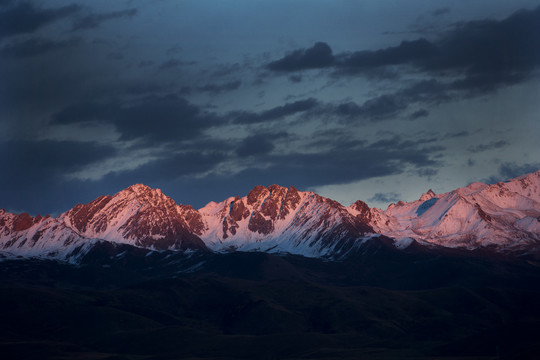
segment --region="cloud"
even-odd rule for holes
[[[158,93],[164,90],[163,86],[157,82],[137,81],[139,82],[134,82],[126,86],[126,94],[133,94],[137,95],[153,93]]]
[[[490,150],[503,148],[504,147],[508,146],[509,144],[508,142],[503,140],[498,140],[500,141],[493,141],[489,143],[485,144],[479,144],[474,146],[470,146],[468,149],[469,152],[474,153],[478,153]]]
[[[297,74],[293,74],[288,77],[289,81],[293,83],[298,83],[302,82],[302,76]]]
[[[376,149],[362,148],[355,150],[334,150],[318,153],[295,153],[283,155],[268,155],[259,161],[270,165],[264,168],[252,167],[238,174],[238,176],[245,176],[259,182],[268,182],[282,184],[296,184],[302,187],[309,187],[333,184],[344,184],[369,178],[402,173],[408,165],[419,167],[432,165],[436,162],[431,160],[428,153],[411,150],[407,151],[396,151],[388,149]]]
[[[312,48],[296,50],[280,59],[269,63],[268,68],[275,71],[280,71],[289,72],[317,68],[326,68],[332,66],[339,69],[339,73],[343,74],[365,70],[388,65],[394,65],[407,63],[414,60],[418,60],[433,56],[438,52],[437,47],[426,39],[419,39],[411,41],[404,41],[396,47],[391,47],[374,51],[358,51],[351,53],[345,53],[334,56],[330,47],[328,44],[321,42],[316,43]]]
[[[32,38],[28,40],[10,43],[0,49],[0,55],[6,57],[19,58],[23,58],[37,56],[46,53],[79,45],[81,40],[77,39],[73,39],[58,41],[40,38]]]
[[[394,66],[408,65],[425,75],[437,77],[446,76],[450,79],[460,77],[451,84],[450,89],[480,93],[492,91],[501,86],[517,83],[525,80],[532,70],[540,65],[540,6],[532,10],[521,10],[502,20],[484,20],[459,23],[452,29],[439,34],[436,40],[419,39],[402,42],[398,45],[376,50],[365,50],[333,55],[329,44],[320,42],[310,49],[298,49],[278,60],[269,63],[267,67],[272,70],[286,72],[298,71],[315,68],[334,68],[334,76],[345,76],[361,74],[373,75],[373,69]],[[446,13],[441,9],[436,13],[440,15]]]
[[[150,141],[176,141],[187,140],[201,135],[204,130],[216,125],[221,121],[216,116],[202,111],[199,107],[176,95],[167,95],[163,96],[148,96],[138,103],[128,106],[124,106],[117,103],[100,103],[88,102],[70,106],[52,116],[51,124],[82,124],[91,122],[100,123],[108,123],[114,125],[121,135],[120,140],[144,139]]]
[[[499,173],[501,177],[505,180],[515,178],[520,176],[538,171],[540,168],[540,163],[527,163],[519,165],[514,162],[507,162],[500,165],[499,169]]]
[[[32,141],[14,141],[0,142],[0,153],[11,155],[0,158],[0,166],[5,174],[10,176],[2,176],[0,182],[9,187],[19,188],[25,184],[29,185],[39,183],[44,179],[58,178],[68,173],[81,169],[90,164],[98,162],[115,155],[117,151],[114,147],[93,142],[55,141],[50,140]]]
[[[77,13],[83,8],[78,5],[69,5],[57,8],[50,8],[44,9],[35,7],[31,2],[17,2],[14,6],[0,10],[0,38],[12,36],[19,34],[23,34],[32,33],[44,26]]]
[[[177,68],[186,64],[184,62],[177,59],[171,59],[166,61],[165,61],[157,68],[160,70],[167,70]],[[152,62],[145,61],[140,63],[140,67],[144,66],[148,66],[152,64],[154,62]]]
[[[138,67],[141,68],[151,66],[155,63],[152,61],[147,60],[143,60],[139,62]]]
[[[427,117],[429,115],[429,111],[428,111],[425,109],[419,109],[411,114],[409,117],[410,120],[415,120],[423,117]]]
[[[431,15],[435,17],[439,17],[443,15],[445,15],[451,12],[450,8],[440,8],[431,12]]]
[[[273,142],[281,138],[288,137],[288,134],[285,132],[281,132],[277,133],[264,133],[252,135],[244,138],[236,150],[236,154],[240,157],[256,156],[270,153],[274,150],[275,146]]]
[[[425,168],[434,169],[440,166],[439,162],[432,158],[443,148],[425,145],[431,143],[434,139],[404,140],[398,137],[387,139],[393,146],[389,146],[382,141],[366,145],[361,141],[348,141],[344,143],[342,138],[337,137],[328,149],[318,149],[314,152],[307,152],[277,153],[273,152],[259,155],[256,162],[244,170],[231,176],[251,178],[254,183],[296,184],[295,186],[306,188],[332,184],[343,184],[375,177],[393,175],[402,173],[411,167],[417,170]]]
[[[80,18],[73,23],[72,27],[72,31],[76,31],[96,28],[100,26],[103,22],[114,19],[120,18],[127,17],[131,18],[137,14],[137,9],[135,8],[105,13],[90,14]]]
[[[448,99],[447,86],[437,81],[432,79],[417,82],[405,88],[389,93],[377,96],[367,100],[361,105],[351,101],[339,104],[328,104],[321,108],[318,114],[330,115],[335,116],[342,120],[351,121],[359,119],[363,119],[371,121],[377,121],[396,118],[411,105],[415,103],[438,103]],[[423,111],[419,110],[420,112],[416,114],[417,118],[423,116],[428,116]]]
[[[469,132],[467,131],[458,131],[460,132],[447,133],[443,136],[445,137],[452,138],[456,138],[469,136]]]
[[[540,6],[532,10],[521,10],[501,21],[492,20],[472,21],[457,25],[455,29],[446,33],[438,43],[440,50],[439,56],[431,59],[426,59],[425,65],[428,70],[466,70],[466,77],[454,84],[455,88],[487,91],[491,91],[501,85],[522,81],[529,72],[540,64]]]
[[[104,182],[118,182],[130,185],[134,180],[148,184],[159,182],[170,182],[182,177],[191,176],[207,172],[213,169],[221,162],[226,159],[226,154],[219,152],[212,152],[206,153],[199,150],[178,153],[168,154],[158,159],[149,162],[140,166],[135,169],[118,172],[112,172],[103,179]]]
[[[215,70],[212,72],[211,76],[214,77],[221,77],[233,75],[241,71],[245,66],[243,66],[238,63],[233,63],[235,64],[221,64],[217,65]]]
[[[389,47],[385,49],[381,49],[376,51],[359,51],[351,54],[340,56],[339,66],[344,68],[348,71],[368,69],[381,66],[403,64],[432,57],[438,53],[437,47],[429,41],[425,39],[420,39],[411,41],[404,41],[399,45],[395,47]]]
[[[0,7],[11,5],[15,0],[0,0]]]
[[[438,171],[437,169],[431,168],[420,168],[422,169],[417,169],[417,175],[421,177],[425,177],[429,180],[431,180],[433,176],[437,175]]]
[[[361,106],[354,102],[347,102],[335,105],[331,104],[325,107],[325,113],[334,115],[342,119],[353,120],[357,118],[364,118],[372,121],[386,119],[397,115],[402,110],[406,109],[408,105],[400,98],[392,94],[386,94],[367,100]]]
[[[368,100],[359,108],[357,110],[360,114],[374,120],[386,118],[396,115],[399,111],[404,110],[408,105],[397,96],[387,95],[382,95]]]
[[[517,177],[535,172],[540,170],[540,162],[536,163],[530,163],[518,164],[515,162],[506,162],[499,165],[498,173],[487,178],[481,181],[488,184],[494,184],[499,182],[503,182]]]
[[[275,71],[294,71],[307,69],[322,68],[331,66],[335,60],[329,45],[323,42],[317,42],[312,48],[296,50],[280,59],[272,62],[268,64],[268,68]]]
[[[304,100],[300,100],[280,106],[275,107],[259,113],[243,111],[238,111],[230,113],[229,115],[233,120],[231,121],[235,124],[252,124],[265,122],[279,119],[298,113],[307,111],[316,107],[320,104],[319,101],[313,98],[309,98]]]
[[[0,158],[0,165],[6,175],[0,177],[0,197],[2,201],[0,207],[15,207],[29,211],[45,213],[52,211],[59,212],[71,208],[78,202],[86,202],[105,194],[112,194],[137,182],[143,182],[155,187],[172,183],[187,176],[193,184],[193,177],[212,169],[226,157],[224,153],[211,150],[207,152],[189,150],[181,153],[175,152],[164,154],[158,158],[132,170],[112,172],[98,180],[82,180],[69,178],[70,173],[82,170],[88,166],[97,164],[117,155],[118,151],[114,147],[88,142],[56,141],[10,141],[0,143],[0,153],[11,155]],[[178,189],[173,191],[172,187],[169,195],[178,193]]]
[[[107,54],[107,58],[111,60],[123,60],[125,55],[119,52],[110,52]]]
[[[475,73],[484,73],[498,71],[505,72],[514,69],[527,68],[540,62],[538,45],[540,41],[540,35],[538,35],[540,15],[540,6],[533,10],[522,10],[501,21],[492,20],[472,21],[461,24],[445,35],[440,43],[442,56],[430,65],[441,68],[464,67]]]
[[[380,149],[391,148],[395,150],[406,151],[414,150],[427,151],[425,152],[441,151],[446,149],[440,145],[425,147],[426,144],[438,143],[438,138],[422,138],[414,140],[405,140],[400,136],[396,135],[390,138],[382,139],[374,142],[369,145],[369,148],[374,149]]]
[[[402,197],[401,194],[393,192],[388,192],[386,193],[375,193],[372,197],[367,200],[369,201],[383,203],[390,203],[399,201]]]
[[[267,135],[254,135],[245,138],[237,149],[236,152],[238,156],[242,157],[253,156],[270,153],[276,146],[269,140]]]
[[[212,94],[215,95],[223,92],[235,90],[241,87],[242,83],[241,81],[237,80],[221,84],[207,84],[197,89],[202,92],[207,92]]]
[[[300,189],[307,189],[318,186],[333,184],[343,184],[375,177],[400,174],[411,169],[434,168],[441,165],[433,158],[438,152],[425,147],[432,139],[423,139],[412,141],[397,140],[395,149],[385,146],[369,146],[364,142],[344,141],[338,135],[328,150],[319,148],[306,153],[301,147],[290,153],[285,153],[276,144],[276,137],[286,136],[286,134],[275,134],[269,133],[259,138],[260,141],[273,143],[275,151],[262,151],[253,158],[245,157],[240,159],[244,169],[240,171],[222,166],[228,158],[207,167],[208,171],[199,173],[194,176],[181,176],[172,182],[168,181],[166,176],[161,174],[151,181],[155,186],[159,185],[167,189],[167,193],[185,203],[201,206],[207,202],[219,200],[232,194],[244,195],[256,184],[266,185],[277,184],[288,186],[294,185]],[[126,184],[138,176],[133,172],[126,172],[120,177],[108,177],[103,181],[112,181],[112,179],[125,179],[118,183]],[[153,171],[146,171],[151,168],[140,168],[141,176]],[[210,150],[209,154],[216,153],[223,154],[227,152]],[[252,139],[256,134],[246,138]],[[145,182],[151,180],[144,177]],[[226,189],[225,196],[222,189]]]
[[[395,96],[401,97],[406,102],[410,104],[414,102],[435,103],[435,104],[450,100],[452,97],[448,94],[449,90],[448,85],[438,80],[431,78],[433,79],[419,81],[403,89],[396,91]]]

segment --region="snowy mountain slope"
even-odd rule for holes
[[[194,230],[203,225],[194,223],[188,215],[192,208],[178,205],[170,198],[166,196],[158,189],[152,189],[145,185],[136,184],[112,196],[103,196],[85,205],[80,204],[59,216],[58,220],[67,227],[76,231],[85,238],[97,238],[119,243],[124,243],[136,246],[160,250],[169,249],[185,250],[190,249],[205,249],[205,246]]]
[[[212,202],[197,211],[188,205],[179,205],[160,191],[141,184],[134,185],[112,196],[102,196],[87,204],[79,204],[56,218],[13,214],[0,209],[0,256],[32,256],[56,258],[75,262],[99,242],[128,245],[153,250],[249,251],[282,252],[314,257],[340,258],[352,252],[361,252],[378,241],[388,242],[392,237],[396,248],[405,249],[415,242],[426,245],[433,244],[447,247],[472,249],[489,246],[501,251],[540,248],[540,171],[511,180],[491,185],[477,183],[443,194],[436,194],[430,190],[417,201],[393,204],[385,210],[371,209],[361,200],[348,207],[314,193],[273,185],[268,187],[257,186],[245,197],[231,197],[219,203]]]
[[[98,241],[95,239],[87,239],[82,237],[71,229],[55,219],[48,216],[44,217],[38,216],[34,218],[25,213],[18,215],[5,212],[5,210],[0,210],[0,255],[7,257],[37,257],[54,258],[76,262],[79,256],[83,255]]]
[[[540,240],[540,171],[511,180],[491,185],[477,183],[443,194],[436,195],[431,190],[416,201],[408,203],[399,202],[394,205],[389,206],[387,210],[371,209],[371,224],[376,231],[393,238],[400,239],[408,238],[449,247],[477,248],[492,245],[502,249],[536,245]]]
[[[371,227],[350,214],[345,207],[334,201],[311,192],[301,192],[293,187],[287,188],[275,185],[269,187],[257,186],[245,197],[230,198],[220,203],[211,203],[199,210],[206,228],[201,237],[209,248],[219,251],[228,250],[286,252],[308,256],[337,255],[343,254],[355,247],[360,246],[365,239],[375,235]]]
[[[76,249],[89,249],[98,241],[107,241],[155,250],[200,250],[229,251],[233,250],[252,251],[285,252],[310,256],[340,256],[362,245],[364,241],[376,235],[371,227],[353,216],[339,203],[310,192],[300,192],[293,187],[286,188],[275,185],[269,187],[257,186],[245,197],[230,198],[220,203],[211,203],[197,211],[190,206],[178,205],[158,189],[153,189],[138,183],[112,196],[102,196],[87,204],[80,204],[56,218],[33,218],[27,214],[15,215],[3,211],[0,215],[1,226],[0,249],[6,255],[41,256],[65,259]]]
[[[193,215],[195,211],[189,206],[178,205],[159,191],[140,184],[136,184],[112,196],[102,196],[87,204],[80,204],[56,218],[38,216],[34,218],[27,214],[14,215],[0,209],[0,250],[6,257],[17,256],[54,258],[76,262],[78,257],[82,256],[92,248],[98,241],[108,241],[114,243],[121,243],[150,249],[161,250],[169,249],[182,250],[194,249],[206,251],[206,247],[200,238],[194,232],[202,226]]]

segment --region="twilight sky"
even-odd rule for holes
[[[0,1],[0,207],[9,211],[57,214],[75,205],[138,183],[161,189],[178,203],[201,207],[208,202],[245,194],[256,185],[278,184],[313,191],[347,205],[360,198],[372,206],[385,208],[390,202],[415,200],[429,188],[442,193],[475,181],[495,182],[540,169],[540,1],[523,0],[361,0],[356,1],[258,0],[210,1],[200,0]]]

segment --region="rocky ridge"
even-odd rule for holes
[[[297,254],[312,257],[338,258],[360,251],[367,243],[390,238],[397,249],[404,249],[414,242],[427,246],[438,246],[469,249],[493,248],[499,251],[524,251],[537,248],[540,241],[540,171],[511,180],[491,185],[476,183],[442,194],[436,194],[431,190],[422,195],[419,200],[407,203],[401,201],[383,210],[372,208],[360,200],[347,207],[312,192],[298,191],[295,187],[257,186],[245,197],[232,197],[218,203],[212,202],[198,210],[188,205],[179,205],[160,191],[141,184],[134,185],[112,196],[102,196],[87,204],[79,204],[56,218],[15,214],[0,210],[0,254],[5,257],[42,257],[76,261],[98,242],[129,245],[154,251],[166,250],[183,251],[255,251]]]

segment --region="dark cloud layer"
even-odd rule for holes
[[[327,67],[332,65],[334,61],[334,57],[331,49],[329,45],[323,42],[318,42],[312,48],[296,50],[295,51],[278,60],[271,62],[268,66],[271,70],[280,71],[294,71],[306,69],[321,68]]]
[[[99,161],[114,154],[116,151],[113,147],[101,145],[91,142],[58,141],[48,140],[42,140],[38,141],[15,141],[1,142],[2,154],[10,153],[10,156],[2,157],[3,169],[13,170],[18,169],[40,172],[50,170],[56,171],[73,170],[79,169],[90,163]]]
[[[421,152],[415,149],[401,150],[366,148],[352,150],[334,150],[318,153],[295,153],[283,155],[270,155],[258,161],[269,166],[262,168],[253,167],[235,175],[235,177],[245,177],[261,183],[293,183],[300,187],[310,187],[331,184],[343,184],[375,177],[400,174],[410,165],[418,167],[437,165],[428,152]]]
[[[308,98],[308,99],[296,101],[291,103],[287,103],[281,106],[278,106],[259,113],[243,111],[241,112],[232,112],[229,116],[233,119],[233,123],[238,124],[252,124],[265,122],[274,120],[298,113],[307,111],[316,107],[320,104],[319,101],[313,98]]]
[[[420,109],[412,113],[409,117],[411,120],[415,120],[423,117],[427,117],[429,115],[429,111],[428,111],[425,109]]]
[[[385,203],[393,203],[399,201],[401,198],[401,194],[393,192],[383,193],[378,192],[380,193],[375,193],[372,197],[367,200],[369,201]]]
[[[63,175],[82,169],[87,165],[96,163],[115,155],[117,151],[114,147],[88,142],[60,141],[43,140],[39,141],[12,141],[0,142],[0,153],[10,155],[1,157],[0,163],[3,173],[10,175],[0,177],[1,189],[16,189],[22,186],[34,186],[41,183],[45,180],[50,181],[62,181]]]
[[[281,132],[277,133],[264,133],[252,135],[244,138],[236,150],[236,154],[241,157],[257,156],[267,154],[274,150],[275,146],[274,142],[279,139],[288,137],[288,134],[285,132]]]
[[[10,43],[0,49],[0,55],[5,57],[18,58],[23,58],[35,56],[54,51],[72,47],[77,45],[80,43],[80,39],[73,39],[56,41],[54,40],[39,38],[32,38],[23,41]]]
[[[90,14],[80,18],[73,23],[72,28],[73,31],[83,30],[96,28],[106,21],[114,19],[128,17],[134,17],[137,13],[137,9],[133,8],[124,10],[105,13]]]
[[[31,33],[46,25],[61,19],[72,15],[80,11],[82,7],[78,5],[69,5],[57,8],[41,8],[34,6],[31,2],[21,1],[10,7],[0,10],[0,38],[27,33]]]
[[[237,150],[237,154],[241,157],[254,156],[262,154],[266,154],[272,151],[276,146],[264,135],[254,135],[245,138],[240,145]]]
[[[391,47],[374,51],[361,51],[350,54],[340,56],[339,66],[344,68],[344,71],[359,71],[376,67],[390,65],[398,65],[430,58],[435,57],[439,51],[436,45],[425,39],[419,39],[411,41],[404,41],[399,45],[395,47]]]
[[[376,121],[390,119],[398,117],[401,113],[415,103],[432,104],[436,104],[450,99],[448,93],[450,90],[448,86],[436,80],[433,79],[420,81],[392,93],[387,93],[367,100],[359,106],[356,102],[351,101],[338,104],[328,104],[318,110],[318,115],[323,114],[333,116],[342,120],[351,121],[359,119],[363,119],[371,121]],[[426,110],[418,110],[408,118],[413,120],[429,115]]]
[[[89,201],[102,194],[111,194],[139,181],[160,189],[180,202],[197,205],[236,194],[243,195],[256,184],[270,185],[274,183],[306,189],[325,185],[342,184],[401,174],[424,181],[436,176],[445,162],[446,147],[463,140],[464,158],[458,159],[470,171],[466,158],[473,153],[476,164],[496,150],[512,145],[509,139],[484,137],[479,144],[471,144],[473,132],[440,124],[436,107],[444,102],[449,111],[462,111],[449,102],[490,92],[529,79],[539,64],[540,9],[524,10],[502,20],[469,21],[452,25],[442,32],[405,40],[392,33],[393,45],[333,53],[332,41],[315,43],[312,47],[298,49],[272,61],[262,41],[246,41],[246,36],[228,40],[229,32],[205,21],[174,23],[159,11],[176,8],[165,1],[150,7],[131,2],[133,8],[115,11],[115,5],[103,3],[49,7],[43,2],[0,0],[0,109],[2,138],[0,167],[7,176],[0,177],[0,206],[15,206],[36,211],[68,209],[75,201]],[[535,168],[536,164],[502,163],[496,178],[507,178]],[[422,8],[422,21],[444,21],[449,8]],[[52,139],[114,139],[110,146],[87,141],[39,140],[45,136]],[[399,193],[376,193],[370,201],[397,201]],[[111,167],[120,159],[134,162],[120,168]],[[97,167],[100,172],[88,180],[80,180]],[[360,43],[354,39],[343,39],[340,46]],[[336,39],[336,31],[328,31],[328,39]],[[400,124],[389,119],[410,120]],[[232,95],[242,95],[242,99],[232,99]]]
[[[511,179],[526,174],[534,172],[540,170],[540,162],[534,163],[526,163],[521,165],[511,162],[506,162],[501,164],[499,169],[499,173],[501,177],[505,180]]]
[[[210,93],[214,95],[218,94],[222,92],[235,90],[241,87],[242,83],[240,80],[235,80],[237,81],[233,81],[221,84],[207,84],[203,86],[198,88],[199,91],[206,92]]]
[[[515,162],[503,162],[499,167],[497,174],[483,180],[486,184],[493,184],[498,182],[505,181],[511,179],[540,170],[540,162],[532,163],[525,163],[519,164]]]
[[[295,152],[283,154],[270,154],[258,156],[256,165],[232,176],[237,179],[245,177],[264,184],[294,184],[302,188],[333,184],[341,184],[368,179],[373,177],[393,175],[403,173],[407,168],[412,167],[416,169],[436,169],[442,165],[433,157],[445,148],[438,146],[429,145],[436,139],[405,140],[398,136],[366,144],[362,142],[345,142],[340,138],[335,138],[334,141],[318,147],[316,152]],[[330,149],[324,149],[330,144]]]
[[[186,152],[169,154],[163,157],[140,166],[133,170],[114,172],[106,176],[102,181],[107,182],[120,183],[128,186],[134,181],[131,179],[137,179],[141,182],[146,183],[171,182],[183,177],[200,174],[213,169],[218,164],[227,157],[224,153],[213,152],[205,153],[198,151],[190,151]]]
[[[333,55],[330,46],[325,43],[317,43],[313,48],[296,50],[280,59],[269,63],[268,68],[272,70],[290,72],[318,68],[333,67],[338,75],[347,75],[366,72],[376,68],[392,65],[411,65],[428,74],[435,74],[443,70],[451,70],[457,73],[465,72],[467,76],[453,84],[454,89],[463,90],[491,90],[503,84],[515,83],[524,79],[524,75],[540,64],[540,6],[533,10],[522,10],[501,21],[493,20],[471,21],[458,24],[451,30],[445,33],[438,39],[433,41],[422,38],[410,41],[403,41],[400,45],[373,51],[369,50]]]
[[[204,130],[217,124],[219,120],[213,115],[205,113],[197,106],[190,103],[186,100],[175,95],[168,95],[164,96],[151,96],[132,106],[126,106],[116,103],[82,103],[68,107],[53,116],[52,124],[64,124],[105,123],[114,125],[120,134],[120,140],[144,139],[154,141],[177,141],[189,139],[201,135]]]
[[[468,148],[468,151],[472,153],[478,153],[490,150],[503,148],[504,147],[508,146],[509,144],[507,141],[503,140],[497,140],[499,141],[494,141],[489,143],[483,144],[479,144]]]
[[[431,15],[435,17],[439,17],[446,14],[450,13],[452,11],[448,8],[439,8],[441,9],[437,9],[433,11],[432,11]]]

